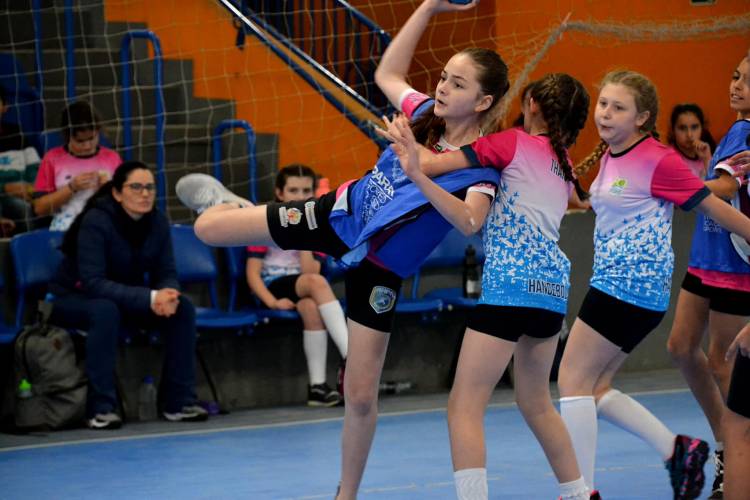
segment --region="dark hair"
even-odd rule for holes
[[[716,150],[716,143],[712,135],[708,129],[706,120],[702,108],[696,104],[692,103],[682,103],[674,106],[670,118],[670,126],[667,138],[669,144],[676,147],[674,131],[678,118],[684,114],[691,113],[696,116],[701,126],[701,135],[700,140],[708,144],[712,152]]]
[[[481,116],[487,116],[509,89],[508,67],[499,55],[493,50],[481,48],[469,48],[461,51],[457,54],[464,54],[470,57],[478,69],[477,78],[483,94],[491,96],[493,100],[489,108],[481,112]],[[444,119],[436,116],[434,112],[434,103],[429,109],[412,122],[411,127],[417,141],[428,148],[436,144],[445,131],[446,125]]]
[[[556,155],[566,180],[574,183],[577,193],[582,200],[589,196],[581,187],[574,175],[569,159],[567,149],[573,145],[577,139],[579,133],[586,123],[590,101],[589,94],[581,83],[570,75],[563,73],[546,74],[542,79],[532,83],[529,88],[529,96],[534,99],[539,108],[546,125],[550,143]]]
[[[303,164],[290,164],[280,169],[275,180],[275,188],[280,191],[283,191],[289,177],[308,177],[312,179],[313,183],[313,189],[316,189],[317,179],[317,175],[311,167]]]
[[[524,87],[520,94],[521,104],[523,108],[523,102],[528,96],[529,90],[530,92],[532,85],[536,82],[531,82]],[[514,121],[511,126],[514,127],[524,127],[524,115],[522,111]]]
[[[75,256],[77,251],[77,239],[81,224],[85,214],[101,200],[112,196],[112,190],[113,188],[119,192],[123,190],[124,185],[132,172],[141,169],[150,171],[149,167],[145,164],[139,161],[126,161],[119,165],[113,174],[112,179],[102,185],[87,201],[82,211],[78,214],[65,234],[61,248],[64,254],[71,256]]]
[[[99,116],[91,105],[85,101],[76,101],[67,106],[62,112],[61,121],[61,131],[66,145],[74,135],[79,132],[92,130],[97,132],[101,128]]]

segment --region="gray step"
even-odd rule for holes
[[[216,99],[193,98],[184,85],[172,84],[164,87],[162,93],[167,124],[205,124],[212,127],[225,119],[234,118],[234,102],[230,100]],[[118,88],[97,89],[87,92],[83,89],[77,87],[77,98],[91,102],[105,123],[112,123],[122,119],[122,90]],[[153,88],[136,87],[131,89],[131,117],[136,121],[140,121],[150,125],[155,125],[156,96],[158,92]],[[63,87],[47,87],[44,92],[45,100],[46,126],[52,128],[59,127],[61,113],[66,104],[65,91]]]
[[[97,39],[105,38],[104,26],[103,3],[93,5],[73,7],[73,14],[74,27],[73,32],[73,42],[76,47],[94,47]],[[7,18],[6,24],[10,29],[0,30],[0,50],[7,50],[8,47],[25,49],[32,48],[35,38],[35,30],[31,8],[28,1],[26,10],[9,10],[4,13]],[[41,40],[43,48],[61,48],[65,46],[66,27],[63,5],[57,6],[47,6],[41,9]]]

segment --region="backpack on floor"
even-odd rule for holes
[[[52,309],[52,303],[40,301],[38,322],[24,328],[15,340],[14,359],[15,384],[15,425],[21,429],[58,429],[66,427],[76,426],[82,423],[85,415],[87,384],[85,373],[77,358],[75,346],[68,330],[48,324],[48,319]]]

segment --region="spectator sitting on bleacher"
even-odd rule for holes
[[[6,220],[2,226],[3,235],[9,235],[13,232],[24,232],[32,228],[30,221],[34,218],[30,203],[33,190],[32,184],[36,176],[40,160],[37,152],[25,139],[19,128],[15,124],[3,123],[2,118],[8,107],[8,96],[5,89],[0,86],[0,216]]]
[[[195,353],[196,339],[195,308],[188,298],[179,293],[168,221],[164,214],[154,209],[155,189],[154,176],[147,166],[139,162],[131,161],[121,164],[115,171],[112,180],[106,183],[91,197],[66,234],[62,246],[64,258],[49,291],[55,296],[51,323],[67,328],[86,330],[86,370],[89,381],[87,408],[87,425],[94,429],[118,428],[122,422],[116,412],[115,365],[119,334],[122,329],[135,330],[143,329],[160,332],[165,344],[165,359],[161,382],[164,396],[163,417],[171,421],[195,421],[207,419],[207,412],[196,404],[195,385]]]
[[[273,247],[249,246],[246,273],[250,289],[267,308],[279,310],[297,310],[303,321],[303,347],[307,361],[309,377],[308,406],[334,406],[343,402],[343,395],[339,391],[331,389],[326,382],[327,336],[329,332],[337,346],[342,358],[338,376],[338,386],[343,384],[343,369],[347,352],[348,333],[345,315],[328,282],[320,273],[321,263],[315,258],[320,255],[308,251],[284,250]],[[276,201],[285,202],[310,199],[313,195],[316,175],[309,166],[295,164],[282,168],[276,177],[275,188]],[[290,213],[290,223],[294,224],[294,215]]]
[[[71,104],[62,112],[61,129],[65,145],[50,149],[43,157],[34,186],[36,193],[33,202],[34,213],[38,216],[53,215],[50,230],[66,231],[74,219],[82,210],[86,202],[94,193],[99,186],[106,182],[122,160],[116,152],[99,145],[100,121],[93,108],[86,101],[78,101]]]

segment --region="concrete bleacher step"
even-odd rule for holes
[[[21,49],[26,48],[34,48],[35,30],[30,2],[7,0],[9,4],[17,4],[12,8],[6,10],[8,30],[0,30],[0,50],[6,50],[6,45]],[[73,19],[74,23],[73,40],[75,48],[94,47],[97,40],[105,38],[104,25],[104,12],[103,2],[87,2],[85,6],[79,1],[73,7]],[[40,10],[41,26],[41,44],[44,49],[64,47],[66,32],[63,3],[58,2],[44,4]],[[18,8],[18,4],[22,4],[24,9]]]

